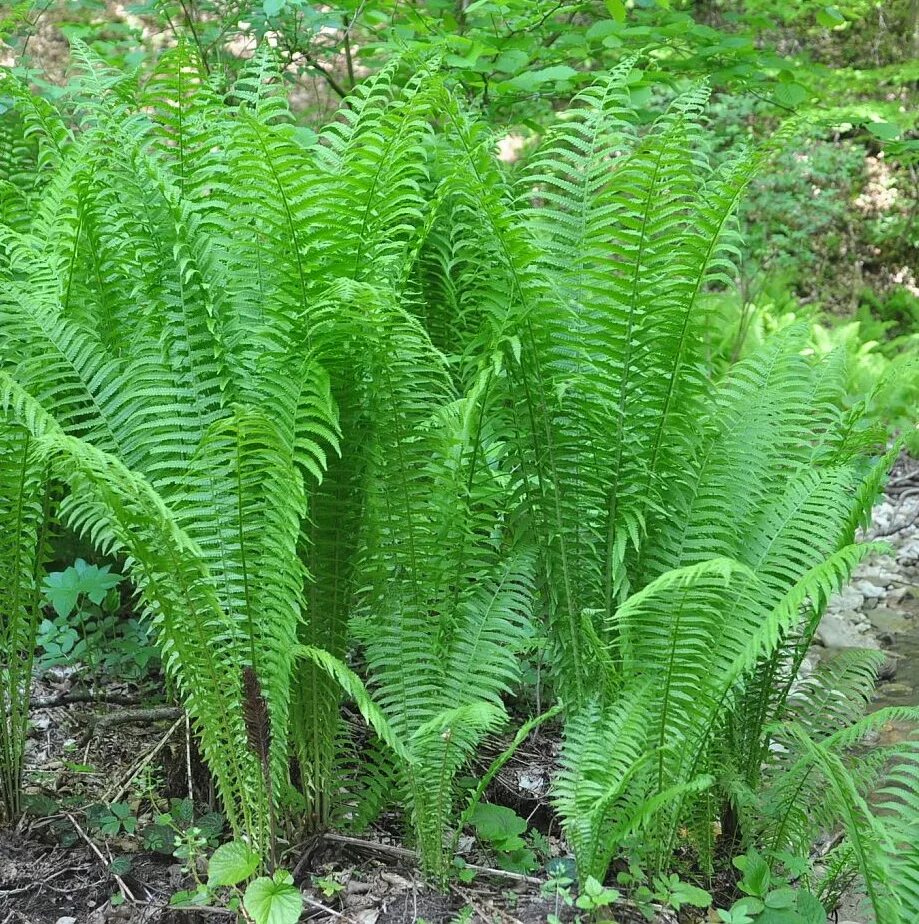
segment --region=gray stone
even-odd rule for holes
[[[906,600],[911,598],[915,590],[907,586],[900,586],[892,589],[886,593],[885,604],[889,606],[894,605],[898,605]]]
[[[876,583],[875,579],[863,578],[853,583],[852,587],[864,596],[866,602],[871,599],[876,601],[884,597],[886,592],[884,586]]]
[[[862,605],[864,601],[863,595],[851,585],[842,590],[839,594],[833,597],[829,604],[828,611],[833,612],[854,611],[859,609]]]
[[[859,628],[860,616],[852,610],[842,612],[826,612],[817,630],[816,637],[817,642],[827,648],[847,648],[851,647],[872,648],[879,648],[878,644],[867,630]]]
[[[891,681],[895,678],[897,671],[900,658],[894,654],[888,653],[878,671],[878,681],[883,682]]]
[[[885,606],[879,606],[871,612],[871,623],[878,630],[894,634],[901,634],[910,631],[913,627],[911,622],[902,611],[891,609]]]
[[[913,539],[901,546],[898,550],[897,555],[898,561],[910,563],[919,561],[919,539]]]

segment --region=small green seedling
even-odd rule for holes
[[[610,906],[620,899],[620,894],[618,890],[606,888],[595,877],[589,876],[586,881],[582,890],[575,901],[576,907],[584,911],[594,912]]]
[[[485,803],[478,803],[472,813],[470,820],[480,840],[486,842],[496,855],[498,866],[509,871],[526,873],[535,870],[538,865],[535,853],[528,845],[522,836],[526,831],[528,823],[509,807]]]
[[[116,836],[120,833],[134,834],[137,826],[137,819],[130,805],[120,802],[107,805],[91,806],[87,811],[87,818],[91,826],[106,836]]]
[[[719,910],[718,914],[723,924],[825,924],[826,911],[818,899],[807,890],[793,888],[785,878],[775,876],[768,862],[752,848],[747,854],[734,858],[733,864],[743,875],[737,886],[745,896],[733,904],[729,911]],[[789,855],[776,856],[791,874],[799,874],[802,869],[800,859]]]
[[[560,924],[559,912],[563,906],[569,907],[573,905],[574,901],[571,890],[574,880],[574,873],[573,864],[565,858],[560,858],[547,863],[547,870],[549,877],[541,886],[541,893],[543,897],[554,901],[554,912],[547,916],[547,924]]]
[[[333,898],[346,888],[341,882],[332,875],[326,876],[313,876],[312,880],[314,887],[318,889],[322,894],[328,898]]]
[[[122,575],[111,572],[110,566],[92,565],[78,558],[73,565],[47,575],[42,585],[44,600],[54,611],[54,617],[43,619],[38,628],[36,643],[39,650],[36,663],[40,670],[61,666],[88,666],[93,673],[111,674],[129,678],[141,678],[158,656],[150,635],[149,627],[137,619],[120,617],[121,596],[118,587],[123,579]]]
[[[710,893],[692,884],[682,881],[676,873],[668,876],[656,877],[653,884],[654,888],[653,895],[661,903],[678,911],[685,906],[700,908],[709,908],[712,903],[712,897]]]
[[[244,909],[245,919],[253,924],[297,924],[303,909],[302,895],[295,885],[291,874],[286,870],[276,870],[272,876],[255,876],[261,864],[261,857],[249,844],[241,840],[233,840],[218,847],[210,857],[206,884],[199,881],[196,890],[175,894],[170,904],[188,906],[215,905],[234,912]],[[244,891],[241,885],[248,880]]]

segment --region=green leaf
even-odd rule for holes
[[[752,850],[745,855],[734,858],[733,865],[744,874],[738,885],[739,889],[747,895],[761,899],[765,898],[768,892],[771,879],[771,873],[768,863],[758,854]]]
[[[513,74],[518,72],[529,63],[529,57],[524,51],[517,49],[512,49],[502,52],[496,59],[494,65],[496,71],[503,73]]]
[[[845,18],[838,8],[834,6],[827,6],[818,10],[816,14],[816,19],[818,24],[826,28],[833,28],[846,22]]]
[[[203,886],[199,886],[195,891],[183,890],[175,893],[170,897],[169,904],[172,906],[205,906],[210,903],[211,897],[207,888]]]
[[[608,12],[612,19],[620,23],[625,21],[627,12],[624,2],[621,0],[605,0],[605,5]]]
[[[794,905],[796,897],[795,889],[789,887],[783,887],[770,891],[765,898],[765,904],[767,908],[776,909],[790,908]]]
[[[712,897],[710,893],[701,888],[685,882],[680,882],[671,888],[670,899],[675,907],[685,905],[689,905],[700,908],[708,908],[712,903]]]
[[[179,825],[189,825],[193,818],[193,805],[191,800],[187,798],[181,799],[173,798],[170,802],[170,811],[172,819]]]
[[[235,840],[222,845],[216,849],[210,859],[208,870],[208,886],[213,887],[235,885],[250,877],[258,868],[260,861],[259,855],[245,842],[239,840]]]
[[[514,88],[525,91],[530,92],[549,82],[566,80],[578,74],[576,70],[566,65],[557,65],[522,73],[511,79],[508,83]]]
[[[287,5],[287,0],[263,0],[263,10],[266,16],[270,17],[275,16],[284,10]]]
[[[479,838],[507,849],[514,849],[518,846],[515,842],[526,829],[527,822],[509,807],[485,803],[479,803],[475,807],[469,820],[475,828]]]
[[[799,914],[803,920],[804,924],[823,924],[826,920],[826,910],[820,901],[810,892],[803,890],[798,890],[796,897],[796,907]]]
[[[598,20],[590,26],[585,35],[587,41],[601,41],[610,35],[619,31],[619,25],[617,21],[613,20]]]
[[[786,83],[780,83],[775,89],[773,96],[776,102],[780,105],[793,108],[799,105],[808,98],[809,92],[806,87],[796,82],[790,82]]]
[[[118,574],[110,574],[110,566],[89,565],[84,559],[77,559],[73,565],[59,572],[53,572],[47,575],[43,583],[42,589],[58,616],[65,617],[71,614],[76,607],[81,594],[85,594],[95,605],[100,605],[108,593],[120,583],[122,576]]]
[[[802,924],[802,919],[800,915],[792,909],[772,909],[766,908],[755,920],[755,924]]]
[[[133,860],[129,855],[115,857],[110,863],[108,869],[111,874],[122,876],[126,875],[131,872]]]
[[[262,877],[255,880],[247,887],[244,897],[244,906],[256,924],[296,924],[303,909],[302,897],[299,891],[293,884],[293,879],[289,872],[283,870],[275,871],[274,878]]]
[[[889,122],[871,122],[866,125],[867,130],[876,137],[882,140],[887,141],[895,140],[901,133],[901,129],[899,125]]]

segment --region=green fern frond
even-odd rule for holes
[[[49,511],[46,467],[33,448],[34,438],[24,429],[0,419],[0,518],[4,524],[0,545],[0,717],[0,806],[3,820],[8,823],[16,821],[21,811],[21,783],[32,683],[32,667],[38,627],[41,617],[41,570],[47,555],[45,539]]]

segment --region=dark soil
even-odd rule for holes
[[[131,873],[123,879],[138,901],[112,905],[120,893],[117,884],[88,846],[79,845],[67,848],[47,842],[38,831],[0,832],[0,924],[57,924],[63,918],[67,924],[197,924],[235,920],[233,915],[220,909],[171,909],[168,898],[178,889],[190,885],[176,862],[150,854],[135,854]],[[544,924],[549,914],[557,914],[562,922],[574,921],[574,910],[541,896],[533,883],[483,881],[452,886],[446,895],[432,890],[423,883],[415,868],[382,861],[371,861],[333,846],[316,854],[313,873],[336,879],[344,888],[330,899],[317,888],[303,889],[307,907],[304,920],[324,924],[405,924],[421,920],[434,924],[462,921],[496,924]],[[620,924],[648,924],[639,911],[617,908],[614,920]],[[661,917],[659,924],[675,924],[676,918]],[[308,871],[306,882],[314,881]]]

